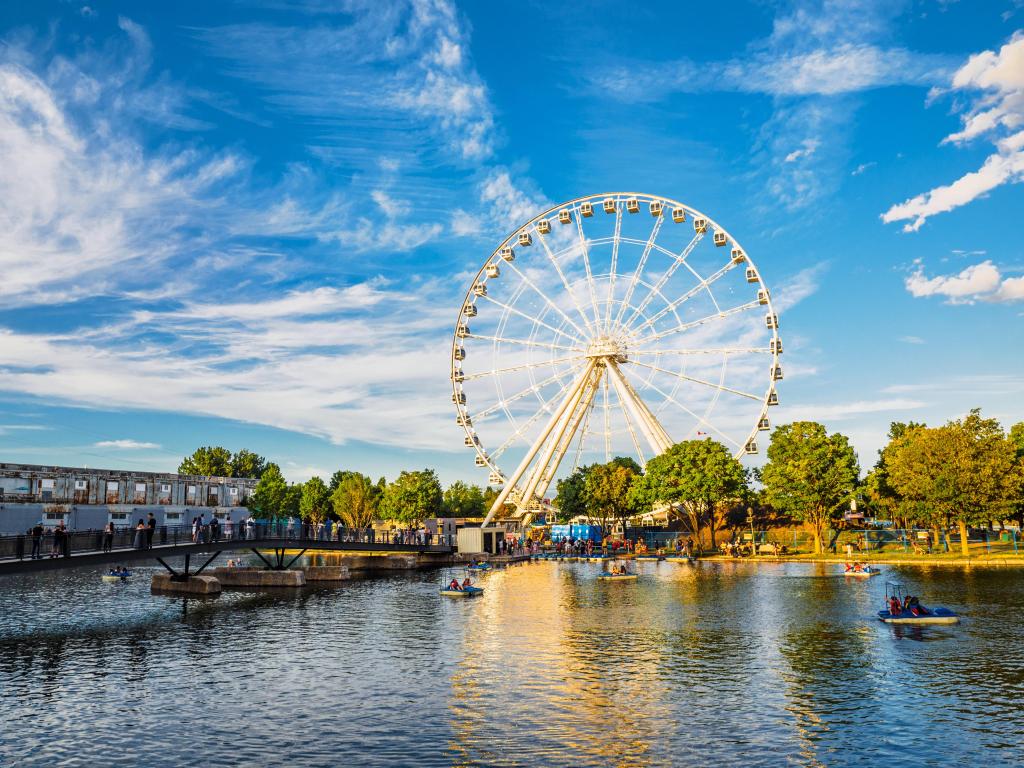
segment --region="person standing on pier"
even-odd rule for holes
[[[40,549],[44,530],[41,524],[37,522],[31,530],[32,545],[31,554],[31,559],[41,559]]]
[[[139,518],[136,528],[136,532],[134,537],[133,546],[134,549],[141,550],[145,548],[146,526],[143,520]]]
[[[146,535],[146,549],[153,549],[153,540],[156,527],[156,520],[153,513],[149,511],[148,516]]]

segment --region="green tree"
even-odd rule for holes
[[[1024,422],[1018,422],[1011,427],[1009,434],[1009,439],[1015,448],[1018,461],[1018,464],[1024,464]],[[1021,485],[1017,493],[1017,501],[1014,506],[1014,515],[1017,521],[1019,529],[1024,530],[1024,481],[1023,479]]]
[[[643,508],[651,509],[667,503],[674,512],[678,507],[684,512],[701,548],[701,528],[707,524],[711,549],[715,548],[715,515],[718,510],[725,511],[726,505],[741,500],[747,491],[746,476],[742,466],[720,442],[702,439],[681,442],[648,461],[645,474],[637,480],[631,493],[636,503]]]
[[[628,519],[636,513],[636,506],[634,497],[630,495],[630,487],[638,473],[633,467],[640,468],[633,462],[631,467],[627,462],[613,460],[605,464],[601,464],[591,467],[586,476],[584,491],[588,516],[596,518],[602,530],[602,535],[606,535],[611,531],[610,521],[619,520],[624,530]]]
[[[1002,519],[1019,500],[1024,474],[1016,443],[1004,433],[997,420],[981,418],[980,409],[973,409],[965,419],[950,422],[939,428],[917,430],[894,453],[890,467],[891,484],[904,497],[948,521],[956,520],[959,530],[962,554],[969,557],[968,526],[985,524],[994,519]]]
[[[556,496],[554,503],[558,511],[558,521],[563,523],[574,518],[587,515],[588,511],[586,488],[587,476],[594,465],[577,468],[573,473],[557,482],[556,489]]]
[[[430,517],[437,517],[442,510],[443,495],[440,483],[434,471],[427,469],[420,471],[402,471],[397,479],[387,485],[382,496],[380,510],[383,518],[409,524],[418,522]]]
[[[324,522],[331,510],[329,493],[326,485],[320,477],[314,476],[302,485],[300,504],[300,514],[302,519],[313,524],[318,524]]]
[[[283,516],[301,518],[301,504],[303,484],[294,483],[287,486],[282,503],[282,508],[281,513]]]
[[[815,422],[800,421],[778,427],[774,430],[767,453],[768,461],[762,471],[768,501],[776,508],[809,525],[813,533],[816,553],[822,553],[824,536],[829,522],[837,516],[842,506],[851,498],[858,479],[859,469],[856,455],[845,436],[839,433],[828,435],[824,426]]]
[[[912,422],[907,423],[891,422],[888,434],[889,442],[880,450],[878,459],[874,467],[865,479],[864,487],[870,504],[875,510],[894,523],[897,528],[909,528],[912,520],[919,517],[919,511],[916,505],[903,498],[892,485],[889,478],[889,465],[894,452],[908,440],[911,433],[926,426],[922,423]]]
[[[224,477],[232,477],[231,451],[221,446],[205,446],[199,448],[190,455],[183,458],[178,468],[178,474]]]
[[[478,485],[471,485],[461,481],[456,481],[445,490],[443,495],[444,509],[444,514],[451,517],[483,517],[486,513],[483,490]]]
[[[284,503],[289,488],[277,464],[271,462],[266,467],[254,490],[250,504],[254,517],[268,519],[280,517],[284,514]]]
[[[334,512],[348,528],[368,528],[377,517],[384,478],[379,485],[374,483],[367,477],[357,472],[346,472],[330,497]]]
[[[267,462],[264,457],[246,449],[241,449],[232,456],[230,464],[231,472],[231,477],[246,478],[260,478],[267,466]]]

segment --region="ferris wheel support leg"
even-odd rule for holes
[[[542,476],[557,452],[559,452],[557,462],[561,461],[562,455],[568,448],[568,444],[571,440],[572,434],[568,435],[570,440],[563,445],[563,438],[571,425],[573,434],[578,427],[580,421],[575,419],[576,411],[585,391],[589,391],[591,384],[591,376],[588,376],[584,383],[574,394],[572,406],[566,411],[564,423],[560,423],[560,427],[550,440],[534,470],[523,492],[522,503],[527,506],[532,499]],[[595,366],[591,366],[591,375]]]
[[[584,386],[589,379],[595,365],[595,361],[590,361],[584,371],[576,380],[536,441],[532,445],[515,471],[506,481],[500,493],[493,503],[482,524],[484,528],[492,521],[498,510],[502,509],[506,500],[516,484],[522,477],[552,432],[572,403],[576,402]]]
[[[663,446],[660,452],[664,452],[674,444],[674,442],[637,392],[615,363],[611,363],[626,389],[631,393],[637,406],[647,417],[649,423],[655,436]]]
[[[623,405],[633,416],[645,438],[656,456],[664,451],[664,441],[659,438],[649,419],[650,414],[637,403],[638,398],[635,393],[630,391],[619,370],[610,362],[608,366],[609,376],[619,398]]]
[[[573,422],[564,433],[560,447],[556,452],[553,461],[540,476],[540,480],[534,492],[536,496],[543,497],[547,491],[561,463],[568,451],[574,438],[595,398],[604,375],[603,371],[595,368],[595,374],[590,383],[588,391],[584,394],[579,408],[573,413]]]

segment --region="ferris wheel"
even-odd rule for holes
[[[757,452],[756,433],[770,429],[768,409],[778,403],[775,385],[781,379],[779,321],[760,271],[737,241],[707,215],[672,199],[636,193],[611,193],[578,198],[547,210],[522,225],[502,242],[475,275],[459,310],[451,354],[452,399],[467,447],[474,449],[476,466],[489,469],[489,483],[503,486],[484,524],[508,503],[515,507],[515,516],[528,521],[539,510],[555,476],[589,463],[628,454],[643,464],[681,440],[707,438],[723,442],[737,457]]]

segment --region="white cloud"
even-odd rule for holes
[[[809,157],[814,154],[820,144],[817,139],[805,139],[802,143],[802,147],[789,153],[784,159],[784,162],[791,163],[803,157]]]
[[[149,442],[138,441],[131,439],[117,439],[115,440],[105,440],[94,443],[95,447],[116,449],[121,450],[142,450],[157,449],[161,448],[160,444]]]
[[[854,177],[862,174],[871,168],[877,165],[877,163],[872,161],[873,162],[862,163],[857,166],[851,173]]]
[[[503,234],[512,228],[521,225],[551,205],[540,192],[528,191],[517,185],[512,179],[508,169],[497,168],[490,171],[480,184],[479,193],[481,201],[490,207],[492,215],[498,222]]]
[[[903,336],[899,338],[899,341],[910,344],[918,345],[922,345],[926,343],[924,339],[920,337],[916,336],[909,335],[907,336]]]
[[[972,303],[978,300],[997,302],[1015,301],[1024,299],[1024,277],[1012,278],[1003,278],[999,269],[990,259],[967,267],[955,275],[941,275],[929,278],[925,275],[923,265],[919,263],[914,271],[905,280],[905,287],[915,297],[944,296],[951,303]]]
[[[982,92],[962,118],[964,128],[947,136],[942,143],[960,144],[986,135],[998,150],[989,156],[978,170],[965,174],[952,183],[938,187],[893,206],[881,216],[885,223],[905,221],[904,232],[917,231],[930,217],[964,206],[1003,184],[1021,182],[1024,178],[1024,131],[1019,130],[1024,124],[1024,33],[1018,32],[998,52],[988,51],[973,55],[952,77],[949,91]]]
[[[786,406],[784,413],[786,420],[807,420],[827,422],[851,419],[870,414],[889,412],[895,412],[923,408],[927,403],[917,400],[899,398],[870,401],[857,401],[834,404]]]

